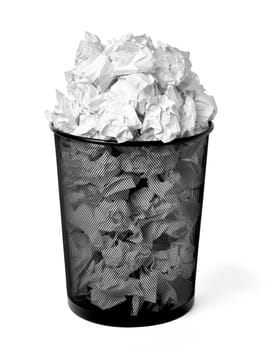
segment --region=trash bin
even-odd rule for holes
[[[167,144],[158,141],[148,142],[128,142],[120,144],[114,141],[103,141],[80,137],[64,133],[51,127],[54,132],[57,162],[65,263],[67,290],[69,306],[80,317],[98,323],[114,326],[144,326],[162,323],[180,317],[192,307],[194,300],[195,280],[207,153],[208,137],[214,126],[211,121],[208,129],[201,134],[175,140]]]

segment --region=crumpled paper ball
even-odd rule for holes
[[[102,140],[115,140],[119,143],[129,141],[161,141],[166,144],[179,137],[190,136],[201,133],[207,129],[209,121],[213,119],[218,111],[214,98],[206,93],[196,73],[191,70],[192,66],[189,57],[189,52],[185,52],[161,42],[155,47],[150,37],[146,35],[135,36],[131,34],[124,35],[120,39],[108,41],[104,46],[95,34],[86,33],[76,52],[75,67],[64,74],[67,82],[68,97],[57,90],[57,104],[52,112],[46,110],[46,116],[56,129],[70,134]]]

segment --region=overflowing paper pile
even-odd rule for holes
[[[184,52],[161,42],[155,47],[147,35],[135,36],[128,34],[117,40],[111,40],[104,46],[96,35],[86,33],[85,39],[80,42],[76,55],[74,68],[64,74],[67,81],[68,97],[57,90],[57,104],[52,112],[46,111],[48,119],[56,129],[75,135],[105,140],[115,140],[122,142],[133,140],[142,141],[152,141],[159,140],[165,143],[169,142],[176,138],[198,134],[205,130],[208,126],[208,121],[213,119],[217,111],[214,98],[206,93],[197,76],[192,70],[188,52]]]

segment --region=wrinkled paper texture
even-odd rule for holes
[[[64,74],[67,82],[68,97],[57,90],[57,104],[52,112],[46,110],[46,116],[55,128],[70,134],[104,140],[115,140],[120,143],[132,140],[145,141],[160,141],[167,143],[179,137],[190,136],[203,132],[208,126],[208,122],[214,118],[217,112],[217,108],[214,98],[206,94],[204,87],[200,83],[197,74],[192,71],[188,52],[182,51],[165,43],[159,42],[155,48],[150,37],[146,35],[135,36],[131,34],[124,35],[118,40],[114,39],[109,41],[104,45],[96,35],[86,32],[85,37],[80,43],[76,53],[75,62],[75,67]]]

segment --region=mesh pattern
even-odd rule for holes
[[[83,142],[55,134],[65,257],[68,295],[73,302],[84,308],[97,310],[135,317],[174,310],[188,302],[194,296],[194,290],[203,190],[208,136],[185,143],[155,146],[141,146],[109,145]]]

